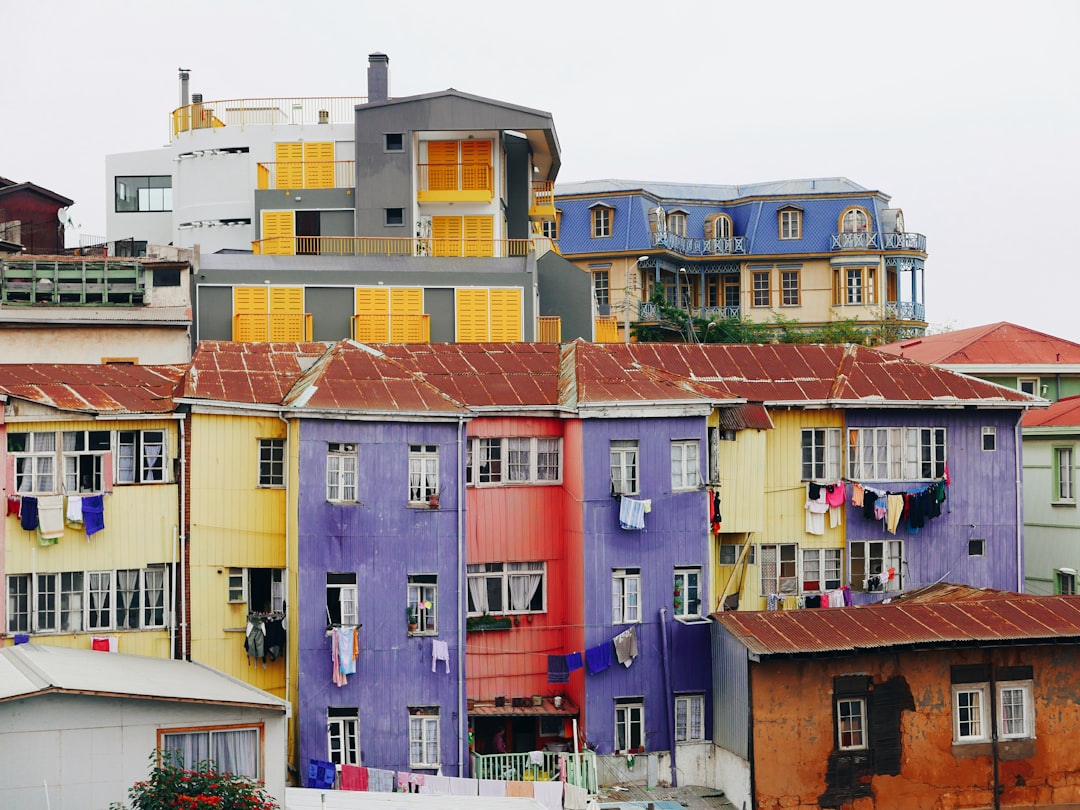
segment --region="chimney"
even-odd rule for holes
[[[377,52],[369,55],[368,82],[368,103],[386,101],[389,97],[388,74],[389,56]]]
[[[189,87],[190,69],[179,68],[180,90],[180,107],[184,107],[188,106],[189,101],[188,91]]]

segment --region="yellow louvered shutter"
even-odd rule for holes
[[[423,296],[421,288],[396,288],[391,290],[390,297],[390,308],[391,318],[390,341],[394,343],[412,343],[423,342],[422,322],[423,308]]]
[[[298,189],[303,188],[303,163],[304,157],[303,144],[299,142],[280,142],[275,144],[276,176],[275,187],[279,189]]]
[[[433,256],[461,256],[462,218],[455,216],[432,216],[432,224]]]
[[[462,190],[492,190],[492,142],[488,140],[463,140],[461,142]]]
[[[356,320],[355,339],[362,342],[384,343],[389,341],[389,289],[377,288],[356,288]]]
[[[268,331],[267,316],[268,292],[265,287],[235,287],[233,306],[233,331],[232,340],[240,342],[262,342],[267,340]]]
[[[272,287],[269,292],[269,341],[290,341],[300,342],[308,339],[306,332],[306,321],[304,313],[304,293],[303,288]]]
[[[334,142],[310,142],[303,145],[304,188],[334,188]]]
[[[294,211],[262,211],[262,254],[267,255],[291,255],[295,254],[294,225]]]
[[[489,291],[485,289],[457,289],[456,338],[457,342],[484,342],[490,339],[488,311]]]
[[[464,245],[464,256],[493,256],[493,216],[465,216],[463,226],[465,240]]]
[[[458,141],[429,141],[427,145],[428,149],[428,189],[434,191],[442,191],[455,190],[459,187],[457,181]]]
[[[522,338],[522,289],[510,289],[500,290],[496,289],[490,291],[490,340],[497,342],[520,342]]]

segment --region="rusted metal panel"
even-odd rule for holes
[[[996,323],[898,342],[878,347],[881,351],[926,363],[950,365],[975,364],[1019,365],[1056,363],[1071,364],[1080,363],[1080,344],[1007,322]]]
[[[189,372],[177,395],[185,398],[256,404],[278,404],[307,368],[327,351],[327,345],[320,343],[238,343],[223,341],[205,341],[200,343],[192,359]]]
[[[148,413],[165,413],[173,411],[173,394],[185,371],[184,366],[94,365],[56,364],[27,364],[23,365],[0,365],[0,394],[37,403],[62,410],[103,414]]]

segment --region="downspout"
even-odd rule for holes
[[[457,463],[458,467],[457,484],[457,535],[458,565],[458,705],[459,729],[459,777],[467,776],[467,764],[469,751],[468,740],[468,718],[466,709],[465,646],[466,642],[465,619],[467,609],[466,594],[466,563],[464,549],[464,532],[465,476],[465,457],[462,438],[464,427],[464,418],[459,414],[457,436]]]
[[[666,695],[668,738],[670,743],[671,771],[671,787],[677,787],[676,745],[674,727],[674,698],[671,686],[670,660],[669,656],[666,619],[666,607],[661,606],[659,610],[661,642],[663,664],[664,686]]]
[[[170,623],[169,629],[170,655],[170,659],[176,659],[176,625],[175,618],[176,614],[175,610],[176,606],[175,587],[169,587],[169,615],[174,618]],[[172,561],[171,570],[174,576],[177,569],[178,559],[179,529],[177,524],[174,524],[173,530],[172,547]]]
[[[1023,529],[1023,496],[1022,473],[1022,420],[1023,412],[1021,412],[1014,426],[1015,482],[1016,516],[1017,592],[1022,594],[1025,590],[1024,569]]]
[[[1000,762],[998,742],[999,744],[997,713],[996,684],[994,668],[994,661],[990,662],[989,691],[991,730],[993,797],[993,810],[1000,810],[1001,805],[1000,798],[1001,789],[999,768]]]
[[[291,430],[291,423],[279,411],[277,415],[278,419],[283,422],[286,432],[286,456],[283,467],[285,496],[285,551],[283,581],[285,620],[289,624],[287,603],[291,595],[288,588],[290,580],[289,570],[290,552],[290,529],[289,508],[291,494],[289,473],[290,467],[289,457],[292,453]],[[290,715],[293,714],[290,689],[291,681],[292,658],[286,645],[285,654],[285,673],[284,696],[290,707]],[[288,773],[290,755],[296,762],[295,751],[290,750],[290,742],[287,738],[286,747],[289,754],[286,759],[286,768]],[[291,628],[286,629],[288,639],[293,632]],[[295,715],[299,715],[299,706],[297,705]],[[296,729],[297,745],[299,733]]]
[[[187,484],[186,441],[186,414],[179,422],[179,437],[180,443],[179,454],[181,461],[181,478],[179,495],[180,507],[180,516],[178,533],[181,576],[181,660],[189,660],[188,645],[187,601],[188,589],[186,555],[185,551],[187,540],[185,529],[185,520],[187,504],[186,492]]]

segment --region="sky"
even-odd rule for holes
[[[1080,185],[1080,4],[1072,0],[849,2],[826,0],[684,0],[680,2],[503,2],[470,0],[466,15],[444,0],[380,3],[363,0],[181,0],[55,0],[49,3],[3,2],[3,79],[0,83],[0,176],[37,184],[75,200],[67,243],[105,234],[105,155],[166,145],[171,111],[179,104],[178,67],[191,69],[191,89],[208,99],[366,95],[367,54],[388,54],[392,97],[455,89],[552,112],[563,152],[559,182],[605,179],[725,184],[840,176],[885,194],[904,212],[906,229],[927,236],[926,311],[933,332],[1006,320],[1080,343],[1080,260],[1070,252],[1080,234],[1074,197]]]

